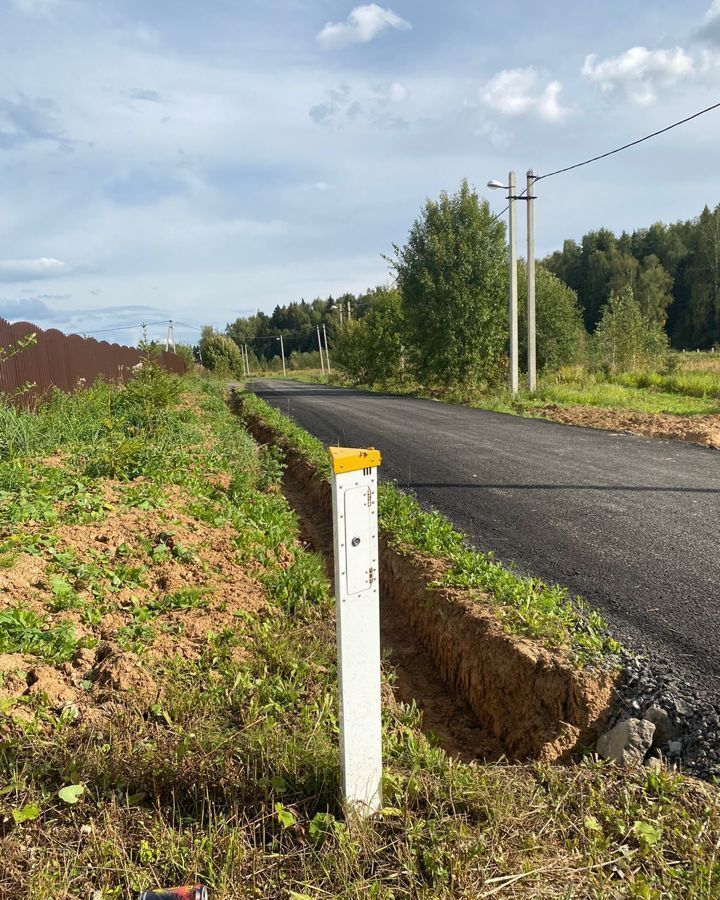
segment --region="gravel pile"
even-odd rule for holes
[[[658,750],[667,763],[686,773],[704,779],[720,778],[720,702],[710,704],[706,696],[696,692],[679,677],[669,672],[662,666],[645,658],[625,653],[621,660],[625,673],[618,690],[618,698],[608,728],[628,718],[641,719],[659,715],[658,708],[666,713],[669,723]]]

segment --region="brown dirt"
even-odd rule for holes
[[[591,744],[606,719],[614,688],[613,674],[579,670],[565,652],[549,652],[534,642],[506,634],[491,608],[459,590],[430,587],[444,564],[418,555],[401,555],[390,546],[386,536],[381,535],[381,616],[384,622],[384,640],[393,650],[398,666],[401,699],[415,699],[434,722],[438,735],[461,747],[475,727],[479,756],[488,748],[499,746],[514,759],[535,758],[548,762],[567,758],[581,747]],[[244,417],[257,440],[282,445],[286,451],[288,495],[313,539],[313,522],[332,520],[329,485],[298,452],[258,418]],[[454,705],[458,701],[471,711],[471,732]],[[315,524],[315,540],[328,546],[327,524],[324,535]],[[458,721],[464,726],[455,733]]]
[[[46,708],[59,712],[71,705],[81,720],[112,711],[115,696],[121,694],[146,707],[157,700],[160,690],[152,672],[155,662],[178,655],[196,660],[207,647],[208,634],[228,628],[239,630],[243,628],[241,613],[264,610],[267,601],[260,583],[236,561],[235,533],[230,525],[212,527],[185,514],[183,492],[174,486],[166,489],[168,508],[156,510],[125,509],[120,505],[126,486],[108,481],[100,486],[110,505],[103,521],[89,524],[57,526],[53,531],[58,550],[72,550],[78,561],[92,562],[112,572],[118,563],[133,567],[146,566],[140,585],[133,583],[113,592],[107,579],[102,579],[108,611],[96,625],[82,621],[82,610],[51,611],[51,564],[40,556],[18,552],[11,568],[0,570],[0,609],[22,606],[44,617],[49,626],[71,622],[75,638],[90,637],[100,642],[92,649],[80,649],[71,661],[57,667],[40,663],[35,657],[18,654],[0,654],[0,708],[9,712],[5,725],[33,720],[32,702],[36,696]],[[201,590],[200,601],[191,608],[168,608],[152,617],[153,640],[136,655],[118,647],[118,631],[132,622],[135,609],[163,599],[177,590],[194,587]],[[146,551],[149,546],[165,545],[170,551],[182,549],[190,554],[154,563]],[[80,602],[90,609],[97,604],[87,583],[72,584]]]
[[[88,674],[88,680],[93,682],[96,695],[101,702],[111,699],[113,692],[120,692],[130,695],[146,707],[158,699],[160,691],[156,681],[147,669],[143,667],[141,659],[135,654],[119,650],[108,644],[103,644],[98,650],[96,663]]]
[[[622,432],[657,438],[678,440],[698,444],[720,450],[720,415],[680,415],[664,413],[654,414],[578,405],[565,407],[552,404],[539,409],[539,414],[545,418],[562,423]]]

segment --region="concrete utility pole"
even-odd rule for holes
[[[248,347],[246,343],[244,346],[244,353],[246,372],[249,377],[251,375]]]
[[[167,333],[166,340],[166,351],[170,351],[175,352],[176,348],[174,337],[174,330],[173,321],[169,320]]]
[[[531,394],[536,391],[537,383],[536,360],[536,301],[535,258],[535,241],[534,202],[536,198],[533,192],[535,187],[536,177],[531,169],[527,173],[527,316],[527,355],[528,387]]]
[[[516,207],[516,178],[515,171],[510,171],[508,178],[509,227],[508,235],[509,241],[509,311],[510,369],[509,384],[512,395],[518,394],[519,384],[518,316],[517,252],[516,236],[517,232]]]
[[[326,363],[328,376],[331,371],[329,354],[327,337],[326,328],[324,322],[322,328],[324,339]]]
[[[283,337],[281,334],[277,339],[279,340],[281,348],[282,365],[283,369],[283,375],[286,376],[286,367],[284,349],[284,344]]]
[[[317,335],[321,366],[322,373],[325,374],[325,366],[323,358],[323,350],[319,326],[316,326]]]
[[[516,209],[516,178],[515,171],[510,171],[508,177],[508,185],[503,185],[500,181],[492,180],[487,183],[491,189],[507,189],[509,220],[508,234],[509,250],[509,351],[510,360],[509,387],[512,394],[517,395],[519,386],[518,316],[517,254],[516,236],[517,232]]]

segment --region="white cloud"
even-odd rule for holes
[[[382,7],[374,3],[356,6],[350,13],[346,21],[337,23],[328,22],[317,35],[317,41],[324,47],[340,47],[354,43],[367,43],[374,39],[380,33],[388,29],[407,30],[411,28],[411,24],[390,9]]]
[[[543,87],[537,72],[531,67],[500,71],[481,88],[481,99],[490,108],[507,116],[534,115],[547,122],[559,122],[568,116],[571,110],[559,104],[559,95],[562,88],[560,81],[551,81]]]
[[[35,259],[18,259],[0,260],[0,281],[9,282],[17,282],[51,278],[65,274],[69,268],[66,263],[58,259],[42,257]]]
[[[681,48],[650,50],[641,46],[631,48],[618,56],[599,61],[594,54],[587,57],[582,68],[582,75],[600,86],[601,90],[608,92],[617,89],[624,91],[631,100],[639,104],[648,104],[654,102],[659,88],[672,85],[695,74],[696,68],[694,58]]]

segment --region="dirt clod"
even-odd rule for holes
[[[159,689],[154,679],[133,654],[105,646],[101,650],[98,655],[100,660],[90,672],[89,680],[93,681],[98,689],[105,689],[105,691],[100,690],[100,695],[107,694],[110,700],[110,692],[117,691],[130,694],[143,703],[153,703],[159,695]]]
[[[53,708],[58,708],[65,704],[74,702],[77,697],[77,693],[67,682],[58,670],[50,666],[41,665],[33,668],[28,672],[27,683],[27,694],[31,696],[36,695],[42,695]]]

